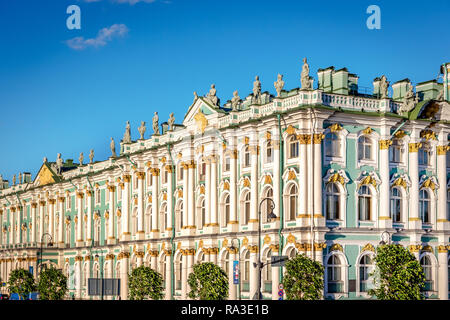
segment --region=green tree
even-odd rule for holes
[[[16,269],[11,271],[8,282],[8,289],[10,294],[15,293],[19,294],[22,299],[26,299],[30,293],[36,291],[36,285],[32,274],[28,271],[24,269]]]
[[[62,300],[67,292],[67,278],[62,271],[51,266],[51,267],[40,272],[37,288],[40,294],[40,300]]]
[[[422,300],[424,297],[421,291],[425,284],[425,276],[422,268],[420,264],[412,253],[402,246],[397,244],[379,246],[374,260],[376,265],[374,271],[370,274],[374,279],[374,289],[369,290],[369,294],[381,300]]]
[[[131,300],[139,300],[150,299],[157,300],[163,298],[162,275],[149,267],[141,266],[140,267],[133,269],[132,272],[128,277],[128,285],[129,291],[128,298]]]
[[[218,266],[210,262],[193,265],[193,271],[188,278],[188,283],[191,289],[191,290],[188,294],[189,298],[204,300],[225,300],[228,296],[228,278],[226,273]]]
[[[322,298],[324,274],[324,268],[322,264],[309,258],[302,254],[292,259],[288,260],[285,265],[285,273],[282,281],[285,291],[287,300],[317,300]]]

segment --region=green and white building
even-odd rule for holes
[[[253,93],[241,100],[235,91],[234,98],[221,105],[213,85],[206,97],[196,95],[181,124],[164,123],[160,126],[154,117],[155,130],[162,131],[145,138],[140,127],[141,139],[131,140],[128,126],[118,153],[107,159],[83,164],[69,159],[50,162],[46,159],[33,180],[28,172],[20,176],[18,183],[0,180],[0,278],[6,282],[12,269],[33,267],[35,277],[39,265],[50,264],[62,269],[69,277],[70,294],[82,299],[90,299],[87,290],[88,277],[121,278],[121,299],[127,298],[127,274],[136,266],[147,265],[163,274],[166,299],[186,299],[188,290],[187,278],[195,262],[208,261],[218,264],[230,275],[230,299],[251,299],[258,290],[259,271],[253,264],[260,257],[263,263],[278,255],[292,256],[302,252],[325,265],[325,299],[366,299],[371,282],[367,275],[373,267],[373,256],[381,241],[401,244],[412,252],[424,268],[427,280],[425,291],[429,299],[449,299],[450,199],[450,100],[449,63],[439,66],[443,81],[433,80],[416,84],[414,93],[410,80],[405,79],[392,84],[389,95],[385,76],[373,80],[373,94],[358,93],[358,76],[345,69],[318,69],[316,85],[305,59],[301,87],[286,91],[280,75],[274,85],[277,93],[261,92],[259,78],[255,80]],[[265,299],[278,299],[278,286],[282,277],[279,268],[268,265],[262,269],[261,289]],[[240,285],[233,285],[233,260],[240,260]],[[272,206],[275,218],[267,219]]]

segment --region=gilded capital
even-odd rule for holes
[[[409,152],[411,153],[418,152],[418,150],[422,147],[422,143],[409,143]]]
[[[127,175],[123,175],[123,181],[126,183],[130,183],[131,181],[131,175],[125,174]]]
[[[146,179],[145,178],[145,172],[136,172],[136,175],[137,179],[142,180]],[[153,170],[152,168],[151,170]]]
[[[314,139],[314,144],[321,144],[321,143],[324,138],[325,137],[323,133],[318,133],[320,134],[314,134],[313,141]]]
[[[389,149],[389,146],[392,145],[392,141],[390,140],[380,140],[379,142],[380,150],[384,150]]]
[[[450,150],[450,146],[446,145],[448,146],[443,145],[445,146],[438,146],[436,147],[437,153],[437,155],[443,155],[445,156],[447,152],[448,151]]]

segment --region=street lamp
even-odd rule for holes
[[[241,300],[241,285],[240,287],[241,276],[240,267],[241,269],[240,247],[240,242],[238,238],[233,238],[231,241],[231,249],[235,249],[237,248],[233,246],[233,241],[236,240],[237,240],[238,245],[237,249],[238,253],[238,292],[239,300]]]
[[[382,231],[384,232],[381,235],[381,241],[378,243],[381,245],[385,245],[386,243],[386,241],[389,245],[391,244],[391,240],[390,233],[386,231]]]
[[[273,211],[275,207],[275,203],[272,198],[263,198],[260,203],[259,205],[259,209],[258,213],[259,217],[258,222],[258,263],[253,265],[255,266],[253,267],[258,267],[259,277],[258,286],[258,290],[253,298],[255,300],[261,300],[261,273],[263,265],[261,262],[261,209],[261,205],[262,205],[264,201],[270,201],[271,203],[270,207],[268,208],[267,219],[269,222],[277,217],[273,212]]]
[[[40,259],[37,264],[37,270],[36,272],[40,274],[40,267],[42,264],[42,257],[43,245],[45,236],[48,236],[50,239],[48,243],[47,242],[47,247],[52,247],[53,245],[52,241],[52,237],[49,233],[45,233],[41,236],[40,251]]]

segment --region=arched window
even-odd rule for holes
[[[243,204],[243,225],[247,225],[249,220],[250,220],[250,210],[251,198],[251,194],[248,190],[244,196],[242,206]]]
[[[250,167],[251,163],[251,157],[250,150],[249,146],[246,146],[244,150],[244,160],[243,158],[244,167],[246,168]]]
[[[287,211],[288,215],[287,216],[287,221],[292,221],[296,219],[297,206],[298,196],[298,190],[296,185],[292,183],[288,190],[287,199],[287,206],[288,204]]]
[[[160,228],[161,232],[164,232],[168,227],[169,229],[168,220],[167,203],[165,202],[161,205],[160,218]]]
[[[393,220],[393,222],[399,222],[401,221],[402,201],[401,192],[399,188],[394,186],[391,190],[390,209],[391,217]]]
[[[269,200],[264,200],[264,204],[261,206],[263,207],[262,210],[261,215],[262,213],[262,221],[263,223],[267,223],[268,222],[267,218],[269,213],[273,211],[272,210],[273,202]],[[266,189],[263,195],[263,198],[268,198],[273,200],[273,189],[269,187],[269,188]]]
[[[136,235],[138,230],[138,221],[137,212],[137,208],[135,208],[132,213],[131,221],[132,231],[132,235]]]
[[[289,159],[293,158],[297,158],[299,155],[299,145],[298,140],[297,140],[295,135],[291,135],[288,139],[288,154]]]
[[[419,212],[422,223],[430,223],[430,211],[431,202],[430,195],[428,191],[424,189],[421,189],[419,193]]]
[[[199,206],[197,207],[198,223],[198,228],[199,230],[203,229],[203,228],[205,224],[206,212],[205,203],[205,199],[203,196],[199,202]]]
[[[367,254],[366,254],[361,257],[359,264],[360,289],[359,291],[362,292],[366,292],[370,289],[372,288],[372,281],[369,276],[373,269],[373,265],[372,258]]]
[[[331,157],[338,157],[340,156],[341,148],[341,143],[338,135],[334,133],[330,132],[326,134],[325,139],[325,152],[326,156]]]
[[[419,165],[428,166],[430,163],[431,151],[431,147],[427,144],[423,144],[422,149],[421,147],[418,151],[418,159]]]
[[[243,285],[242,291],[244,292],[248,292],[249,290],[250,270],[250,251],[247,250],[244,255],[243,258],[243,269],[244,269],[242,273],[242,287]]]
[[[273,146],[271,141],[268,141],[266,145],[266,152],[265,163],[269,163],[273,162]]]
[[[222,227],[226,227],[230,220],[230,195],[228,194],[226,194],[224,198],[223,206],[222,221]]]
[[[333,254],[328,258],[327,265],[327,275],[328,289],[328,293],[338,293],[343,292],[343,285],[342,268],[340,259],[337,255]]]
[[[340,219],[340,194],[339,189],[335,183],[328,183],[326,187],[326,198],[325,207],[326,213],[326,219],[331,220],[336,220]]]
[[[358,142],[358,160],[371,160],[372,158],[372,143],[370,138],[363,135],[359,137]]]
[[[225,253],[224,251],[222,262],[222,268],[225,272],[228,277],[229,275],[229,267],[230,255],[228,251],[226,251]]]
[[[176,270],[175,274],[176,286],[176,290],[181,290],[181,284],[183,265],[181,256],[180,254],[178,260],[176,263]]]
[[[206,173],[206,164],[207,166],[206,162],[202,161],[201,162],[199,166],[198,165],[199,171],[199,180],[201,181],[205,181]]]
[[[393,163],[400,163],[402,158],[402,144],[400,139],[393,139],[392,141],[392,145],[390,146],[389,151],[390,162]]]
[[[359,193],[358,198],[358,202],[359,220],[362,221],[366,221],[371,220],[372,216],[372,196],[369,187],[366,185],[362,185],[364,186],[361,186],[358,192]]]
[[[176,231],[180,231],[183,227],[183,200],[179,200],[176,209]]]
[[[425,277],[425,285],[423,289],[421,290],[426,291],[433,291],[433,283],[432,266],[431,259],[426,255],[425,255],[420,259],[420,263],[423,269],[423,270]]]
[[[101,191],[100,189],[96,189],[95,192],[95,204],[98,204],[96,205],[100,204],[101,200]]]

